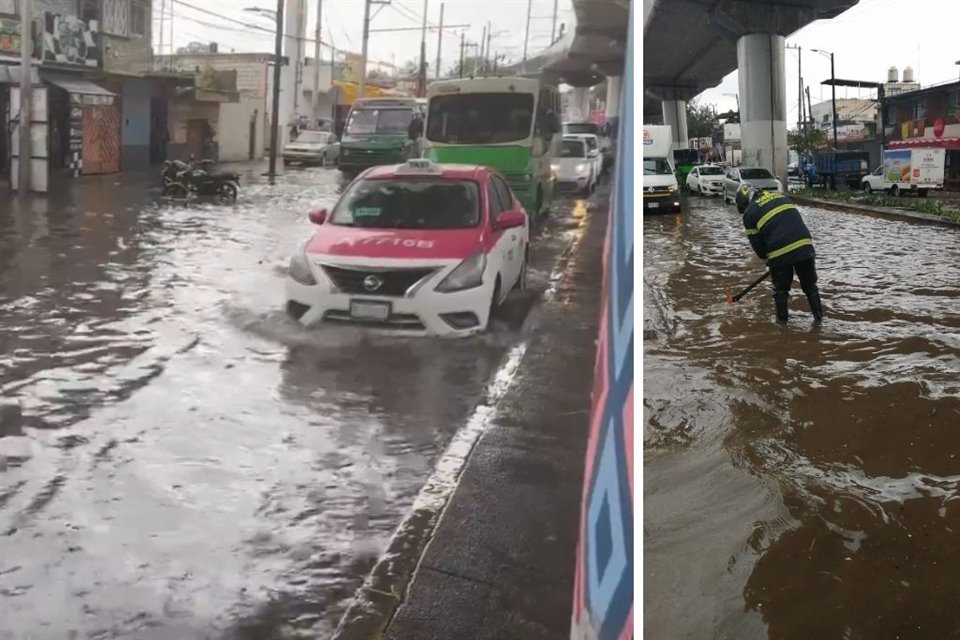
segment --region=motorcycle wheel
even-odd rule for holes
[[[163,191],[165,195],[177,198],[182,198],[187,196],[187,192],[186,188],[182,185],[178,183],[172,183],[164,186],[164,190]]]
[[[220,198],[226,201],[235,201],[238,195],[238,186],[231,182],[224,182],[218,186],[218,194]]]

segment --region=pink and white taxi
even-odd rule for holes
[[[349,185],[332,211],[323,209],[310,212],[310,220],[320,227],[291,259],[286,285],[287,311],[304,326],[324,321],[360,323],[426,335],[467,335],[485,330],[493,313],[513,289],[525,289],[529,238],[529,220],[503,177],[487,167],[467,165],[437,165],[426,159],[412,159],[403,165],[370,167]]]

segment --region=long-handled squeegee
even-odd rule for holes
[[[768,270],[750,285],[736,295],[731,295],[729,290],[725,290],[728,305],[729,304],[733,304],[737,302],[745,296],[750,291],[758,285],[772,273]]]

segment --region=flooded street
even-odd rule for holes
[[[508,303],[505,318],[492,334],[460,341],[375,336],[349,328],[304,330],[284,315],[283,279],[291,252],[312,233],[307,210],[333,204],[342,185],[337,170],[293,171],[273,187],[251,172],[243,179],[240,200],[234,206],[160,201],[157,177],[83,179],[83,187],[61,192],[31,209],[0,213],[0,399],[19,401],[32,455],[20,464],[0,463],[0,638],[45,640],[109,638],[147,640],[328,638],[344,608],[415,497],[452,435],[467,419],[508,348],[523,337],[523,321],[570,239],[571,203],[557,203],[550,221],[532,242],[531,289]],[[940,432],[949,421],[949,405],[940,404]]]
[[[821,327],[815,326],[797,281],[792,289],[789,325],[777,326],[768,281],[734,305],[725,304],[724,288],[737,292],[765,271],[748,244],[735,206],[691,196],[687,214],[644,217],[644,629],[650,638],[796,639],[960,638],[960,343],[960,229],[801,207],[816,244],[820,289],[827,315]]]

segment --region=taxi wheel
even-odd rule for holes
[[[525,291],[527,287],[528,260],[529,250],[525,249],[519,276],[513,288],[518,291]]]
[[[496,316],[500,306],[499,304],[499,300],[501,285],[500,279],[498,274],[492,297],[490,307],[486,329],[489,332],[492,328],[493,320]]]

